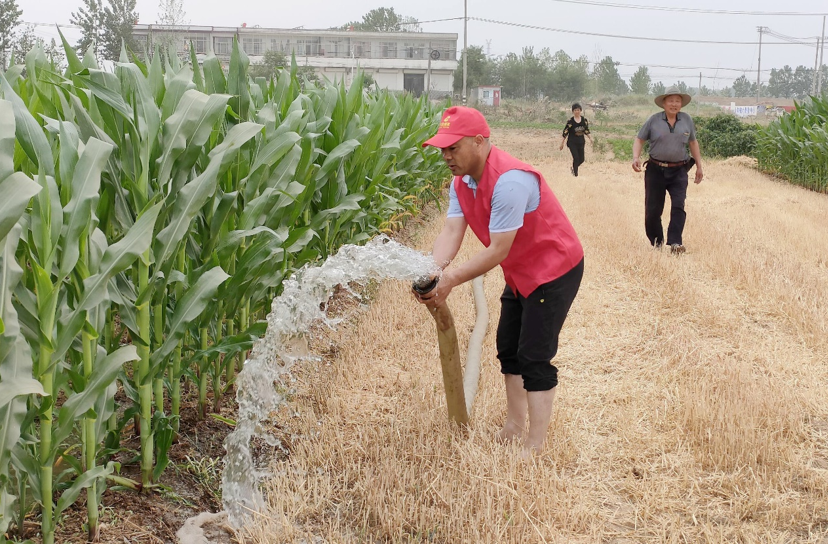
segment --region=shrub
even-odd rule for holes
[[[756,147],[757,125],[744,123],[731,114],[721,113],[713,117],[695,119],[697,137],[702,153],[709,156],[728,157],[743,155],[752,156]]]

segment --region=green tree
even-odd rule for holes
[[[284,53],[271,50],[266,50],[260,62],[252,64],[249,71],[250,76],[254,78],[259,77],[270,79],[276,75],[278,71],[288,65],[288,59]]]
[[[467,67],[468,72],[467,81],[467,88],[470,89],[481,85],[492,84],[493,68],[492,63],[487,59],[482,46],[471,46],[468,48]],[[462,90],[463,74],[463,53],[454,74],[454,89],[457,93]]]
[[[649,94],[651,84],[651,80],[647,66],[640,66],[630,79],[630,91],[635,94],[645,95]]]
[[[393,8],[382,7],[371,10],[362,17],[362,21],[353,21],[345,24],[341,28],[347,30],[353,29],[357,31],[374,32],[388,32],[417,31],[419,28],[419,24],[414,18],[397,14]]]
[[[651,90],[651,94],[655,96],[663,95],[666,90],[666,86],[660,81],[652,85]]]
[[[157,24],[166,26],[179,27],[189,24],[183,5],[183,0],[159,0]],[[174,31],[166,31],[157,34],[154,38],[154,43],[149,47],[150,51],[154,46],[158,46],[164,55],[169,51],[175,53],[178,49],[179,43],[183,41],[184,37],[182,33]]]
[[[773,97],[785,98],[789,98],[793,95],[794,77],[794,71],[788,64],[781,69],[772,68],[767,88],[768,94]]]
[[[23,12],[19,8],[15,0],[0,0],[0,68],[5,70],[8,60],[8,53],[11,48],[17,26],[20,24],[20,18]]]
[[[674,86],[678,88],[679,92],[687,94],[692,94],[690,91],[689,87],[687,85],[684,81],[681,81],[674,84]]]
[[[372,74],[368,73],[363,73],[363,86],[366,90],[370,90],[375,87],[376,82]]]
[[[549,72],[547,93],[552,99],[566,101],[576,100],[584,95],[588,81],[588,60],[585,55],[577,59],[572,59],[568,54],[561,50],[551,56],[546,64]]]
[[[520,56],[511,52],[498,62],[497,72],[504,96],[536,99],[545,92],[548,86],[548,70],[540,58],[535,54],[533,47],[524,47]]]
[[[617,64],[610,56],[606,56],[596,65],[593,72],[593,76],[596,82],[598,92],[610,94],[625,94],[628,90],[626,84],[620,75],[617,69]]]
[[[736,97],[747,97],[756,95],[756,84],[749,81],[745,75],[742,75],[734,81],[733,86],[734,93]]]
[[[77,48],[82,54],[87,51],[90,47],[94,47],[94,51],[97,57],[102,57],[103,51],[103,42],[102,37],[105,24],[105,13],[103,5],[103,0],[83,0],[83,5],[79,8],[77,12],[72,12],[70,22],[75,25],[79,26],[81,31],[81,37],[77,44]]]
[[[137,0],[108,0],[108,5],[104,5],[103,0],[83,0],[83,5],[78,11],[72,13],[71,23],[81,27],[82,35],[77,47],[83,52],[93,46],[96,55],[99,59],[118,60],[123,42],[130,50],[135,50],[133,34],[133,27],[138,19],[138,14],[135,10]]]
[[[13,57],[16,64],[24,64],[26,55],[38,44],[44,46],[43,40],[37,37],[34,32],[34,27],[30,25],[24,25],[23,29],[15,35],[10,47],[11,54],[10,59]]]
[[[118,60],[123,43],[131,52],[136,50],[133,34],[133,26],[138,22],[139,16],[136,11],[136,0],[109,0],[109,5],[104,8],[104,18],[105,24],[102,37],[104,46],[104,57],[109,60]]]
[[[803,99],[809,96],[811,92],[814,70],[801,65],[794,70],[792,85],[792,96],[797,99]]]

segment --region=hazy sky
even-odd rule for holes
[[[468,16],[546,28],[538,29],[471,20],[468,24],[468,44],[481,46],[493,56],[520,51],[524,47],[562,49],[572,56],[587,55],[591,62],[609,54],[618,62],[621,75],[627,80],[641,63],[649,66],[652,79],[667,84],[682,80],[695,87],[701,71],[704,85],[714,88],[730,85],[734,79],[746,71],[749,79],[755,82],[759,48],[757,27],[762,26],[780,34],[807,40],[810,45],[773,45],[783,40],[764,34],[762,51],[763,82],[767,82],[770,68],[786,65],[814,67],[817,38],[822,30],[822,15],[801,16],[701,13],[611,7],[617,5],[721,11],[828,13],[828,0],[696,0],[690,3],[671,0],[468,0]],[[281,28],[327,28],[360,19],[363,14],[376,7],[393,7],[397,13],[414,17],[422,21],[464,17],[463,0],[424,0],[404,2],[400,0],[302,0],[266,2],[259,0],[184,0],[184,8],[191,24],[211,26],[238,26],[242,24]],[[17,0],[26,22],[68,24],[73,12],[81,5],[80,0]],[[604,36],[568,34],[547,29],[665,39],[755,42],[749,45],[689,43],[635,40]],[[423,23],[425,31],[458,33],[458,48],[462,48],[463,20]],[[158,0],[137,0],[140,23],[149,24],[157,21]],[[58,35],[53,27],[36,27],[37,34],[47,39]],[[78,36],[77,30],[65,29],[66,36],[74,43]]]

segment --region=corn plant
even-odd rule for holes
[[[828,132],[825,127],[828,122],[828,99],[813,97],[808,101],[798,103],[793,111],[759,130],[756,153],[760,169],[779,175],[796,184],[821,192],[828,192]]]

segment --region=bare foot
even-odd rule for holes
[[[543,444],[535,444],[527,440],[524,444],[521,453],[521,459],[525,461],[529,461],[541,455],[543,450]]]
[[[507,421],[497,435],[497,440],[501,443],[507,444],[518,440],[522,437],[523,430],[520,426],[513,422]]]
[[[528,464],[533,463],[536,457],[538,452],[532,448],[528,448],[524,446],[521,450],[520,457],[521,461]]]

